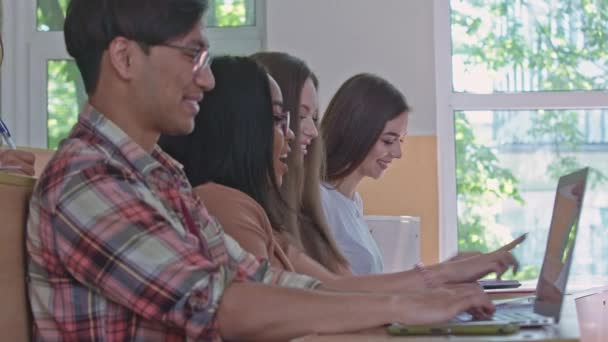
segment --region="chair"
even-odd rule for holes
[[[40,176],[41,173],[55,153],[55,150],[45,149],[30,147],[21,147],[20,145],[19,149],[31,152],[34,154],[36,159],[34,168],[36,177]]]
[[[27,297],[26,281],[25,246],[25,231],[29,201],[35,182],[35,178],[0,172],[0,217],[1,221],[0,228],[0,302],[3,306],[0,310],[0,332],[2,341],[29,341],[31,333],[31,322]]]

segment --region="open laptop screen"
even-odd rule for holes
[[[558,322],[565,290],[568,275],[573,256],[573,249],[579,225],[580,212],[582,207],[588,169],[586,168],[560,178],[556,193],[553,212],[542,269],[539,278],[537,288],[537,297],[535,305],[535,312],[552,317]]]

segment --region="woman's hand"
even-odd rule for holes
[[[442,263],[438,271],[444,273],[444,278],[447,283],[454,283],[473,282],[478,280],[491,273],[496,273],[498,279],[511,267],[514,273],[518,272],[519,264],[510,251],[526,239],[526,233],[493,252],[469,256],[465,258],[460,258]]]
[[[428,324],[444,322],[453,318],[462,312],[466,311],[470,313],[477,319],[489,319],[495,311],[495,307],[487,295],[479,285],[475,284],[460,284],[447,287],[437,288],[415,293],[411,295],[403,297],[404,302],[402,302],[403,314],[400,323],[407,324]]]
[[[33,153],[27,151],[17,150],[6,150],[2,149],[4,150],[0,150],[0,171],[10,172],[15,173],[19,173],[32,176],[34,175],[34,169],[35,157]]]
[[[449,262],[454,261],[458,261],[470,258],[471,257],[477,256],[482,254],[481,252],[475,251],[463,251],[465,252],[460,252],[456,255],[452,257],[447,260]]]

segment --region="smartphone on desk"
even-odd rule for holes
[[[479,284],[485,289],[498,289],[517,288],[521,286],[520,282],[516,280],[511,280],[491,279],[483,279],[478,281]]]
[[[419,335],[504,335],[513,334],[519,332],[520,328],[518,325],[504,322],[482,321],[479,322],[463,324],[455,323],[431,324],[427,325],[404,325],[397,323],[390,324],[387,328],[388,334],[396,336]]]

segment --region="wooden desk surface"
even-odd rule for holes
[[[566,296],[562,310],[560,322],[556,325],[542,328],[526,329],[522,329],[519,333],[505,336],[431,336],[397,337],[388,335],[384,329],[376,329],[354,334],[322,335],[307,336],[294,340],[298,342],[315,342],[358,341],[393,341],[397,340],[412,341],[423,341],[427,342],[440,341],[499,341],[503,342],[508,341],[578,341],[581,334],[579,331],[579,323],[577,317],[577,308],[576,299],[598,293],[608,291],[608,287],[600,287],[574,293]],[[580,316],[581,310],[580,304],[578,310]],[[606,336],[606,341],[608,341],[608,336]],[[585,324],[580,325],[585,327]]]

